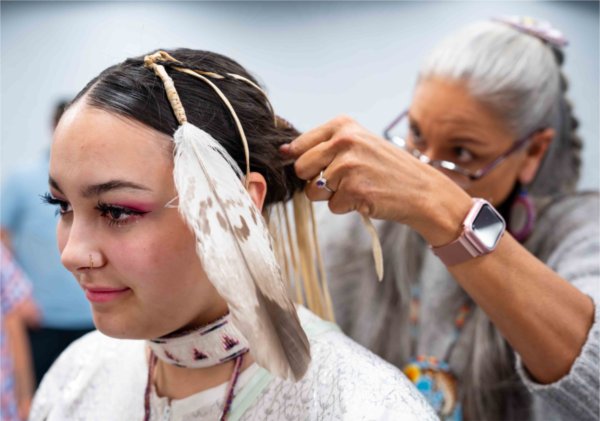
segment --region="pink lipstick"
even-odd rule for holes
[[[96,303],[103,303],[112,301],[121,297],[128,293],[130,290],[130,288],[110,288],[97,287],[93,288],[84,288],[86,297],[90,301]]]

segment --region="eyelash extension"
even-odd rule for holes
[[[101,202],[98,202],[96,209],[100,211],[101,216],[107,218],[107,222],[109,226],[116,226],[120,227],[128,223],[130,223],[132,218],[127,218],[124,220],[117,219],[122,215],[131,216],[133,217],[142,216],[149,212],[137,211],[119,206],[116,206]]]
[[[68,207],[68,203],[66,201],[55,198],[49,193],[47,192],[39,196],[41,197],[42,203],[53,206],[56,208],[55,212],[55,216],[62,215],[67,211],[63,210]]]

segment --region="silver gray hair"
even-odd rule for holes
[[[553,128],[556,134],[536,178],[529,187],[531,193],[538,196],[545,196],[569,192],[575,188],[579,175],[581,142],[575,133],[578,123],[571,113],[571,107],[565,96],[567,82],[561,72],[562,52],[539,39],[502,23],[488,21],[476,23],[468,26],[442,41],[425,60],[420,70],[419,80],[436,77],[465,83],[471,95],[494,111],[514,133],[515,140],[530,135],[538,129]]]

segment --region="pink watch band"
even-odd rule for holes
[[[459,264],[469,260],[480,255],[477,251],[473,249],[471,245],[464,241],[464,237],[460,236],[459,238],[452,242],[443,246],[437,247],[432,247],[433,252],[439,257],[446,266],[450,266]]]

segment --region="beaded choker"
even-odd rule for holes
[[[158,359],[169,364],[187,368],[204,368],[220,364],[232,360],[245,353],[249,350],[248,342],[232,323],[230,313],[205,326],[147,341],[149,346]]]

